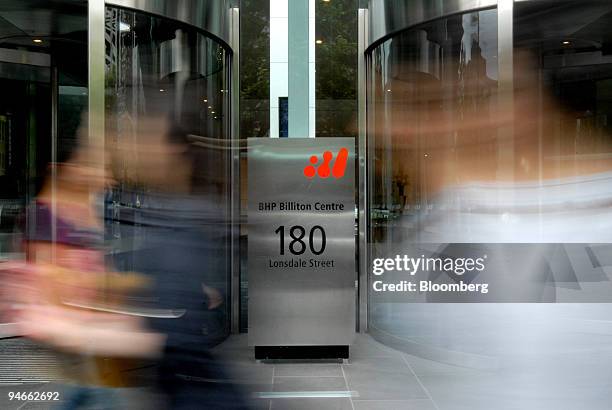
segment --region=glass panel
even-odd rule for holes
[[[53,141],[52,116],[57,114],[57,151],[59,160],[66,145],[71,146],[87,103],[87,4],[74,0],[55,1],[48,4],[39,1],[25,0],[17,2],[3,2],[0,6],[0,86],[2,93],[0,100],[0,258],[22,256],[21,235],[26,226],[25,221],[33,222],[31,215],[25,216],[25,208],[36,196],[46,177],[50,178]],[[52,95],[57,91],[57,106],[53,106]]]
[[[240,4],[240,30],[241,34],[240,49],[240,106],[241,138],[264,137],[269,135],[270,121],[270,21],[270,0],[243,0]]]
[[[439,258],[489,257],[485,271],[468,276],[448,269],[421,269],[415,278],[395,260],[382,275],[372,273],[369,286],[369,329],[376,338],[417,356],[439,362],[427,364],[413,357],[414,363],[454,375],[459,366],[471,368],[467,377],[454,378],[455,393],[447,389],[441,406],[469,400],[471,408],[533,408],[552,409],[566,406],[576,385],[589,386],[587,407],[601,407],[600,378],[609,368],[609,361],[589,362],[585,357],[607,357],[607,348],[599,345],[599,338],[612,316],[612,287],[608,271],[612,218],[609,205],[612,200],[610,106],[612,4],[601,1],[535,1],[514,3],[514,107],[502,104],[506,96],[498,95],[497,32],[496,10],[488,10],[447,17],[399,33],[374,49],[369,57],[368,124],[371,241],[369,245],[371,272],[377,259],[408,256],[413,261]],[[491,293],[422,291],[421,278],[429,284],[490,284]],[[374,291],[374,281],[396,284],[416,278],[417,291]],[[526,396],[509,394],[515,391],[530,391]],[[575,302],[573,303],[497,303],[520,302]],[[563,367],[571,356],[571,371]]]
[[[332,1],[316,1],[316,40],[320,42],[316,44],[316,73],[315,77],[316,87],[316,137],[354,137],[357,133],[357,62],[358,56],[357,45],[357,0],[336,0]]]
[[[417,241],[421,232],[419,217],[433,208],[432,198],[445,187],[479,178],[495,178],[496,166],[497,128],[491,125],[492,113],[496,104],[497,78],[497,37],[496,10],[488,10],[439,20],[399,34],[377,47],[371,55],[371,74],[369,107],[371,195],[370,199],[371,219],[371,232],[373,255],[391,254],[399,243]]]
[[[453,197],[440,197],[439,193],[450,186],[466,183],[477,178],[496,179],[497,128],[493,121],[497,94],[497,10],[486,10],[440,19],[400,33],[374,49],[370,57],[369,116],[370,227],[370,261],[380,258],[394,258],[398,255],[416,256],[429,253],[424,222],[429,214],[453,204]],[[453,338],[452,323],[441,318],[459,311],[453,305],[415,304],[409,302],[427,301],[422,292],[378,292],[373,290],[373,283],[382,279],[389,284],[411,279],[404,271],[391,271],[370,278],[369,295],[369,327],[373,334],[387,333],[399,338],[438,347],[451,345],[459,350],[463,345]]]
[[[201,302],[222,297],[222,302],[206,313],[212,320],[201,320],[202,330],[212,344],[229,333],[230,228],[229,213],[230,180],[229,175],[230,155],[226,148],[229,135],[228,53],[220,44],[191,27],[166,19],[117,8],[107,8],[106,26],[107,36],[107,76],[106,80],[107,130],[107,146],[118,148],[112,165],[118,184],[107,196],[107,226],[117,267],[123,270],[132,270],[152,275],[159,289],[179,287],[186,297],[200,298]]]
[[[399,33],[374,49],[369,57],[368,109],[369,224],[370,233],[369,254],[370,263],[379,258],[414,257],[429,255],[439,250],[436,243],[451,243],[456,241],[430,237],[430,217],[440,222],[440,233],[446,226],[446,210],[457,201],[452,188],[480,180],[495,181],[498,174],[498,119],[496,111],[498,99],[497,10],[483,10],[439,19]],[[412,279],[406,270],[387,270],[382,276],[374,275],[372,266],[369,271],[369,330],[375,337],[422,357],[461,366],[488,366],[488,357],[478,355],[488,346],[492,346],[494,336],[487,331],[499,328],[483,320],[472,326],[474,311],[480,319],[487,315],[479,306],[435,303],[423,292],[390,292],[374,291],[374,281],[393,284]]]
[[[608,171],[612,163],[612,145],[610,136],[612,129],[612,107],[610,103],[612,95],[612,40],[606,25],[612,22],[612,4],[600,1],[569,1],[558,4],[548,1],[515,5],[515,86],[517,118],[526,118],[530,121],[517,121],[516,138],[516,178],[549,180],[582,175],[587,176]],[[554,30],[548,22],[555,22]]]

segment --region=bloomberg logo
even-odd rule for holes
[[[332,168],[331,163],[333,159],[333,154],[330,150],[323,153],[323,163],[317,166],[319,161],[319,157],[315,155],[311,156],[309,162],[310,160],[311,165],[306,166],[303,171],[304,175],[308,178],[311,179],[318,175],[321,178],[325,179],[330,177],[330,175],[337,179],[344,177],[348,158],[348,148],[341,148],[336,156],[336,157]]]

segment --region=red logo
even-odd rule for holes
[[[345,148],[341,148],[337,155],[332,168],[330,164],[333,158],[333,155],[331,151],[325,151],[323,154],[323,163],[315,167],[319,161],[319,159],[316,155],[310,156],[310,161],[311,165],[306,166],[303,171],[304,174],[307,178],[312,179],[317,175],[321,178],[328,178],[331,174],[334,178],[339,179],[343,177],[345,173],[348,156],[348,150]]]

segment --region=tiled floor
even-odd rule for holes
[[[563,358],[555,354],[524,357],[515,363],[504,364],[498,368],[485,370],[448,365],[405,354],[381,344],[368,335],[356,335],[349,362],[258,362],[254,360],[252,348],[247,347],[247,335],[232,336],[213,351],[225,363],[234,383],[244,389],[254,410],[520,410],[609,410],[612,399],[612,335],[590,336],[591,344],[586,348],[565,351]],[[51,408],[47,403],[16,403],[7,401],[7,392],[16,390],[51,391],[60,388],[55,383],[45,384],[3,385],[0,381],[0,409],[19,410]],[[122,393],[129,404],[128,409],[152,409],[150,393],[135,388]],[[15,348],[4,356],[0,339],[0,370],[7,370],[15,360]],[[23,348],[24,355],[31,356],[30,348]],[[13,373],[12,379],[21,376]]]
[[[406,354],[383,345],[368,335],[358,334],[348,364],[334,363],[257,363],[252,357],[252,351],[247,348],[247,335],[233,337],[218,348],[218,353],[234,370],[235,375],[250,375],[253,384],[247,383],[251,394],[257,397],[253,402],[256,409],[311,410],[343,409],[362,410],[572,410],[578,409],[609,410],[612,399],[612,334],[588,335],[588,343],[570,343],[574,350],[560,349],[564,353],[559,355],[554,347],[555,343],[550,345],[549,353],[525,354],[498,366],[485,369],[463,367],[437,362]],[[349,397],[323,397],[341,393]]]
[[[367,335],[357,335],[355,343],[351,348],[349,363],[331,362],[256,362],[247,346],[247,335],[234,336],[215,351],[229,366],[235,378],[246,381],[255,409],[309,410],[405,410],[434,410],[438,409],[404,355],[377,342]]]

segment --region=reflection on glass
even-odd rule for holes
[[[229,118],[228,54],[220,44],[193,28],[171,20],[116,8],[106,8],[107,51],[106,60],[107,146],[115,148],[112,164],[117,186],[106,197],[106,215],[116,264],[120,269],[142,272],[153,276],[160,291],[172,299],[182,292],[186,305],[191,301],[211,309],[196,308],[203,316],[191,322],[211,345],[229,334],[229,229],[228,208],[230,155],[227,148]],[[164,300],[164,308],[176,308],[177,300]],[[190,334],[193,329],[182,329],[183,335]]]
[[[406,273],[396,271],[370,277],[369,329],[378,338],[424,358],[460,366],[491,370],[486,378],[504,385],[486,390],[488,396],[476,399],[470,408],[558,408],[577,380],[557,378],[561,362],[579,350],[590,357],[602,357],[607,354],[597,346],[597,336],[611,319],[612,286],[607,268],[612,237],[612,134],[610,129],[612,64],[608,28],[612,22],[612,5],[602,1],[515,2],[514,21],[514,106],[498,91],[497,10],[485,10],[447,17],[400,32],[373,49],[369,58],[368,121],[370,208],[370,260],[406,255],[416,258],[434,256],[457,258],[488,256],[487,271],[468,277],[445,272],[424,272],[423,278],[436,284],[460,283],[489,284],[492,290],[485,295],[375,292],[371,282],[382,279],[391,283],[410,279]],[[610,365],[607,360],[593,367],[578,359],[575,365],[593,391],[600,388],[599,375]],[[506,392],[530,390],[530,398],[511,397]],[[571,303],[460,303],[456,302],[575,302]],[[592,408],[602,405],[593,393]],[[576,330],[592,324],[591,332]]]
[[[370,115],[372,188],[371,203],[372,237],[377,246],[383,246],[391,240],[406,239],[418,232],[418,221],[408,219],[431,209],[433,196],[444,187],[484,177],[495,178],[495,161],[497,129],[492,117],[496,101],[497,79],[497,40],[496,10],[489,10],[440,20],[403,32],[383,43],[373,51],[371,58]]]
[[[25,0],[20,2],[1,2],[0,10],[0,86],[2,93],[0,100],[0,259],[17,257],[21,252],[21,235],[26,226],[22,220],[26,207],[36,196],[51,166],[53,147],[60,156],[64,145],[75,136],[82,114],[87,105],[87,5],[82,3],[66,0],[48,3]],[[29,229],[34,229],[34,220],[27,217]],[[57,124],[54,131],[52,118],[56,114]],[[58,97],[55,104],[53,96],[56,92]],[[36,19],[29,17],[36,14]]]

